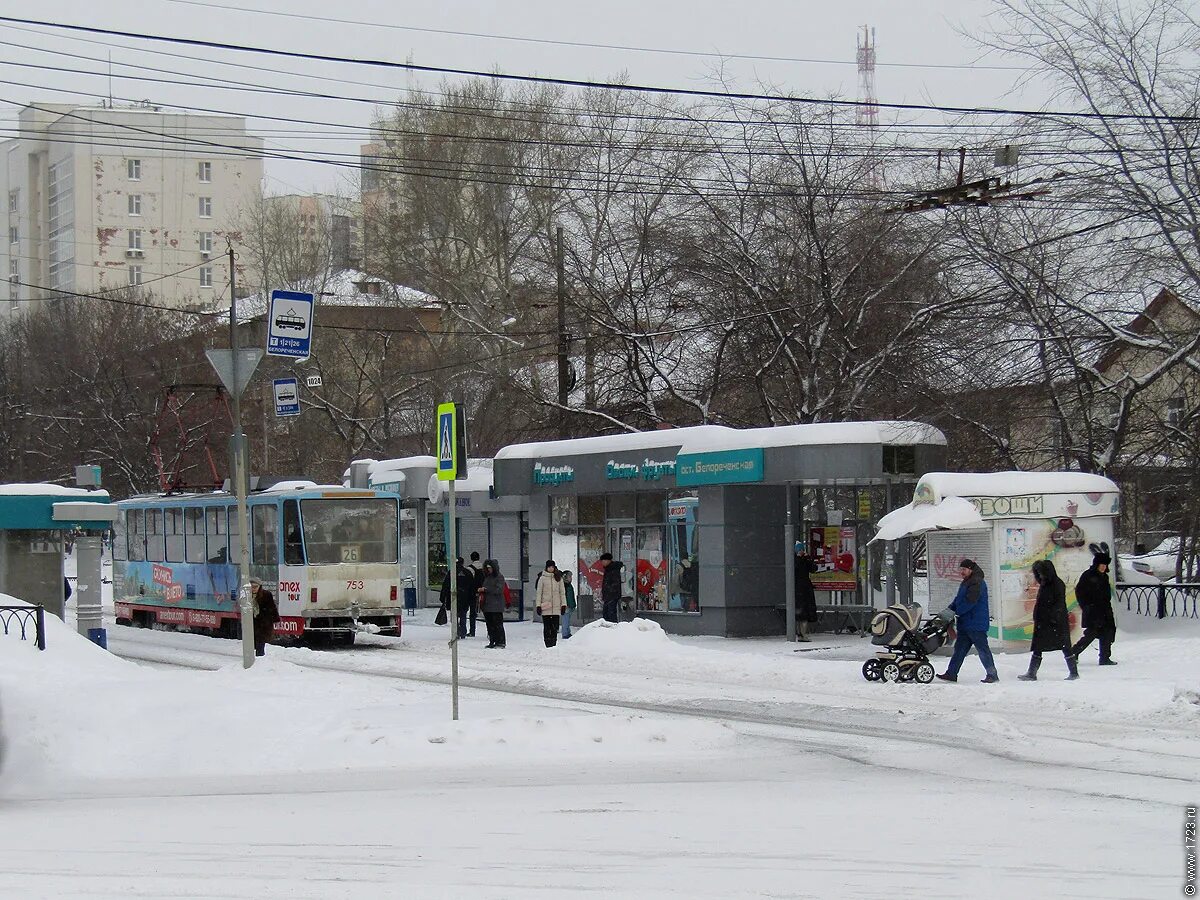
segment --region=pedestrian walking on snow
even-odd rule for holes
[[[1031,644],[1032,653],[1027,673],[1018,676],[1019,680],[1036,682],[1044,651],[1062,651],[1069,671],[1068,680],[1078,679],[1077,662],[1070,645],[1070,629],[1065,596],[1065,585],[1059,577],[1052,562],[1048,560],[1039,560],[1032,565],[1032,573],[1039,586],[1033,612],[1033,632]]]
[[[253,616],[253,636],[256,656],[260,657],[265,656],[265,646],[272,636],[275,623],[281,620],[275,599],[271,593],[263,588],[260,580],[256,577],[251,577],[250,582]]]
[[[545,567],[537,580],[535,595],[536,610],[543,620],[543,631],[544,641],[547,648],[554,647],[557,643],[561,616],[566,613],[567,608],[565,587],[562,574],[557,568],[553,560],[547,560]]]
[[[563,639],[568,639],[572,636],[571,625],[571,619],[577,606],[576,596],[574,587],[572,583],[572,576],[570,571],[562,571],[564,589],[566,597],[566,610],[562,617],[562,630],[561,635]]]
[[[486,649],[498,648],[503,649],[507,645],[503,619],[506,604],[505,595],[507,590],[503,576],[496,560],[488,559],[482,566],[483,576],[481,585],[478,589],[479,605],[484,617],[489,639]]]
[[[972,646],[976,649],[987,674],[982,683],[994,683],[999,681],[993,657],[989,646],[987,633],[990,621],[987,586],[982,569],[973,560],[963,559],[960,563],[959,573],[962,580],[954,601],[950,604],[949,609],[955,612],[957,637],[950,662],[945,673],[936,676],[943,681],[956,682],[959,671]]]
[[[1105,666],[1118,664],[1110,658],[1116,635],[1116,622],[1111,602],[1112,590],[1108,572],[1112,561],[1107,544],[1092,544],[1091,548],[1093,553],[1093,565],[1081,575],[1076,587],[1076,597],[1082,613],[1083,636],[1072,649],[1072,655],[1077,658],[1094,640],[1099,640],[1099,664]]]

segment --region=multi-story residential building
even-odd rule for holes
[[[323,193],[277,195],[269,197],[267,202],[281,209],[285,215],[285,221],[290,220],[297,224],[301,256],[315,260],[314,269],[353,270],[362,268],[363,238],[363,223],[362,202],[358,199]]]
[[[224,254],[228,240],[238,241],[238,222],[243,206],[260,197],[262,178],[262,139],[247,135],[244,118],[169,112],[151,106],[101,107],[33,103],[19,113],[19,136],[1,144],[0,195],[6,197],[9,241],[0,247],[0,267],[9,275],[6,293],[0,295],[0,316],[56,296],[93,293],[132,286],[166,304],[184,307],[207,307],[228,293],[229,276]]]

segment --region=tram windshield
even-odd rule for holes
[[[345,563],[398,563],[397,500],[384,498],[365,499],[306,499],[301,501],[301,516],[307,560],[310,565],[327,565]]]

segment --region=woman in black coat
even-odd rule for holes
[[[797,552],[794,561],[796,612],[799,633],[798,641],[809,642],[808,631],[809,624],[817,621],[815,591],[810,576],[817,571],[817,566],[806,552]]]
[[[1065,585],[1059,577],[1052,562],[1047,559],[1033,563],[1032,572],[1039,586],[1033,613],[1032,655],[1027,673],[1019,676],[1019,680],[1035,682],[1044,651],[1061,651],[1064,655],[1069,671],[1068,681],[1078,678],[1077,661],[1071,650],[1070,639],[1070,629],[1065,596]]]

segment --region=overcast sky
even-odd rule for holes
[[[1041,103],[1037,85],[1015,93],[1018,60],[983,56],[964,34],[984,31],[992,0],[613,0],[598,3],[575,0],[444,0],[438,3],[305,0],[87,0],[43,0],[38,4],[0,0],[1,15],[344,56],[414,62],[419,64],[602,80],[624,73],[631,82],[676,87],[707,87],[721,54],[840,61],[814,62],[725,59],[724,70],[746,89],[763,82],[799,94],[856,96],[855,39],[859,25],[875,26],[878,46],[877,95],[881,101],[976,105]],[[113,96],[196,108],[309,120],[317,125],[251,119],[251,129],[268,138],[268,149],[309,151],[349,160],[363,138],[375,103],[395,96],[410,84],[435,87],[437,75],[412,81],[402,72],[357,66],[312,64],[245,53],[232,53],[0,24],[0,119],[11,129],[17,104],[32,101],[97,103],[109,90],[108,78],[63,70],[106,71],[111,52]],[[266,166],[270,193],[347,188],[349,171],[321,163],[269,160]],[[137,74],[187,82],[200,76],[356,98],[372,102],[270,96],[246,91],[134,81],[120,76]],[[405,26],[555,41],[611,44],[715,55],[711,57],[678,53],[616,50],[414,31],[384,26]],[[311,20],[306,16],[379,23],[374,26]],[[129,66],[154,66],[181,74],[140,71]]]

